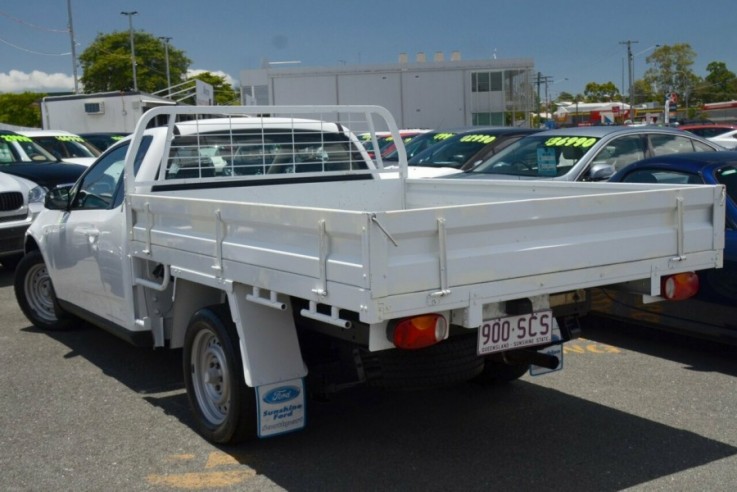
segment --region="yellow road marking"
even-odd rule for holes
[[[587,353],[606,354],[621,353],[621,349],[610,345],[591,341],[583,338],[579,338],[572,342],[563,345],[564,354],[583,354]]]
[[[151,474],[147,476],[146,481],[151,485],[190,490],[207,489],[231,486],[241,484],[255,476],[256,471],[240,463],[234,456],[221,452],[210,452],[204,468],[212,471],[196,472]],[[193,454],[182,453],[184,454],[174,454],[167,457],[168,462],[193,460],[197,457]],[[228,469],[215,471],[211,469],[224,467]]]
[[[256,472],[251,469],[238,470],[196,473],[198,472],[167,475],[148,475],[147,480],[150,485],[166,486],[175,488],[192,490],[231,486],[240,484],[255,476]]]
[[[210,454],[205,467],[207,469],[225,465],[238,465],[239,463],[236,458],[226,453],[218,452],[214,452]]]

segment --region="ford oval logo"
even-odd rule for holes
[[[293,386],[285,386],[276,388],[265,394],[262,398],[264,402],[271,404],[275,404],[285,402],[292,400],[296,398],[300,395],[300,388]]]

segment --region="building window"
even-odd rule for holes
[[[504,113],[500,112],[489,112],[485,113],[472,113],[472,126],[491,126],[504,125]]]
[[[471,74],[472,80],[472,92],[487,92],[502,91],[502,72],[475,72]]]

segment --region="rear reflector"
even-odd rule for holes
[[[699,279],[697,274],[693,272],[686,272],[663,277],[661,279],[661,296],[669,300],[683,300],[692,297],[698,293],[699,287]]]
[[[407,349],[418,349],[430,346],[447,338],[449,333],[446,319],[441,314],[428,314],[414,317],[401,319],[389,324],[387,332],[388,339],[398,348]]]

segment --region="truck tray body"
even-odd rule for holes
[[[359,312],[362,320],[371,323],[432,310],[464,309],[463,325],[474,326],[480,323],[483,303],[648,278],[652,279],[651,295],[658,295],[660,275],[721,266],[724,237],[724,198],[720,187],[538,182],[380,179],[350,182],[282,184],[267,186],[130,194],[132,254],[220,280],[242,283]]]

